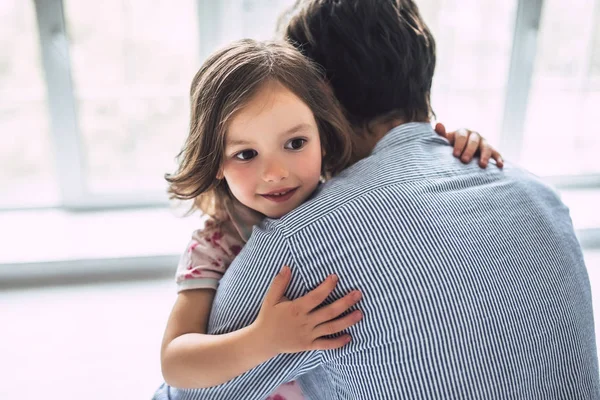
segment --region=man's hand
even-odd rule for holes
[[[316,288],[302,297],[292,301],[286,298],[284,294],[291,277],[290,267],[285,266],[274,279],[264,301],[254,326],[256,337],[267,354],[274,356],[281,353],[293,353],[311,350],[325,350],[339,348],[350,342],[350,336],[345,334],[335,338],[324,338],[324,336],[332,335],[343,331],[362,319],[362,311],[356,310],[341,318],[337,318],[360,300],[362,296],[359,290],[352,291],[342,298],[331,304],[315,310],[326,299],[336,286],[338,279],[335,275],[331,275]]]
[[[499,168],[503,167],[503,160],[499,152],[494,149],[478,132],[463,128],[452,132],[446,132],[445,126],[441,123],[436,123],[435,130],[437,134],[447,139],[454,148],[453,156],[460,158],[462,162],[467,163],[471,161],[475,155],[479,155],[479,165],[483,168],[487,167],[490,158],[494,159]]]

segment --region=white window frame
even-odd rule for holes
[[[77,103],[75,98],[68,38],[66,27],[63,0],[35,0],[35,4],[49,106],[52,140],[56,156],[55,160],[61,199],[59,208],[67,210],[89,210],[149,207],[167,205],[166,194],[158,192],[114,193],[98,194],[90,192],[86,183],[85,160],[78,117]],[[528,100],[531,88],[539,34],[539,27],[544,0],[518,0],[503,120],[499,147],[507,159],[519,160],[521,154]],[[222,5],[219,1],[207,0],[197,0],[200,42],[200,56],[202,60],[219,40]],[[600,189],[600,174],[549,177],[549,181],[560,189]]]
[[[77,103],[74,90],[63,0],[34,0],[42,54],[42,61],[48,98],[52,140],[56,155],[55,159],[61,198],[60,205],[49,211],[63,213],[65,218],[73,218],[75,214],[68,211],[109,210],[118,214],[120,209],[152,207],[163,207],[167,205],[166,195],[161,192],[124,194],[96,194],[90,192],[86,183],[85,162],[78,117]],[[543,0],[518,0],[502,127],[500,147],[507,159],[518,160],[522,148],[527,105],[532,83]],[[9,286],[16,282],[38,281],[43,284],[54,282],[64,283],[66,279],[89,281],[89,273],[111,276],[116,279],[123,277],[154,277],[171,275],[179,256],[175,253],[149,256],[145,253],[128,256],[24,262],[13,264],[0,264],[0,281]],[[211,0],[197,0],[200,42],[199,59],[205,59],[220,39],[222,15],[226,10],[222,2]],[[559,189],[576,190],[600,190],[600,174],[581,174],[546,178]],[[600,244],[600,226],[576,231],[583,248],[598,248]],[[186,224],[185,232],[191,230],[196,221],[183,219],[180,224]],[[156,235],[172,236],[174,231],[157,229]],[[145,210],[153,221],[158,217],[151,212],[162,210]]]

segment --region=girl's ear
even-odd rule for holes
[[[217,173],[216,178],[216,179],[220,180],[224,179],[223,171],[222,166]]]

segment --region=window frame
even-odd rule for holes
[[[68,36],[66,25],[63,0],[34,0],[50,115],[50,128],[55,155],[55,160],[61,199],[58,208],[66,210],[93,210],[148,207],[165,207],[168,203],[166,194],[159,192],[112,193],[91,193],[86,183],[85,170],[85,157],[78,120],[78,113],[74,90]],[[523,143],[528,101],[531,90],[536,57],[540,23],[544,0],[518,0],[513,37],[512,48],[499,147],[507,159],[519,160]],[[197,0],[198,33],[200,37],[200,58],[204,59],[219,40],[220,24],[223,5],[212,0]],[[548,177],[549,182],[560,189],[600,189],[600,174]]]

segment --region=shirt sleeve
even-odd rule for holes
[[[292,271],[292,279],[285,295],[292,299],[300,297],[308,291],[299,272],[299,266],[295,263],[286,240],[279,232],[266,231],[256,228],[247,244],[225,273],[215,297],[208,326],[208,334],[220,334],[235,331],[251,324],[256,318],[263,300],[272,280],[284,265],[289,265]],[[323,357],[321,350],[290,354],[281,354],[245,373],[221,385],[204,389],[178,389],[170,387],[168,391],[171,400],[186,399],[209,399],[220,400],[240,398],[251,399],[266,399],[279,385],[293,380],[302,374],[321,365]]]
[[[244,244],[233,227],[228,226],[228,222],[218,223],[213,220],[208,220],[204,228],[193,233],[192,237],[179,261],[176,274],[177,292],[186,290],[207,288],[216,289],[222,276],[235,257],[240,251]]]

